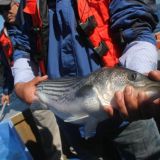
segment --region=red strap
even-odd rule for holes
[[[22,10],[26,13],[31,14],[35,14],[36,13],[37,1],[35,0],[26,0],[26,4],[24,9]]]
[[[41,60],[39,60],[39,65],[41,72],[42,75],[46,75],[46,69],[44,64],[45,64],[43,59]]]
[[[12,43],[10,39],[5,33],[4,28],[2,32],[1,31],[0,39],[0,43],[5,54],[7,58],[10,58],[11,57],[13,52],[13,48]]]

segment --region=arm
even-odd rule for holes
[[[38,65],[33,62],[31,58],[31,54],[28,53],[34,53],[34,48],[32,51],[31,44],[33,43],[31,43],[27,32],[23,32],[18,28],[15,26],[13,26],[9,28],[8,32],[13,42],[14,46],[13,60],[14,62],[12,68],[12,73],[14,78],[14,82],[15,90],[16,94],[26,102],[30,104],[35,99],[36,99],[35,93],[36,87],[37,84],[46,79],[47,79],[47,76],[41,77],[36,77],[35,79],[35,76],[37,76],[39,72]],[[17,34],[15,36],[15,30]],[[16,45],[15,43],[16,41]]]
[[[123,66],[142,73],[147,73],[151,71],[156,69],[157,63],[157,58],[156,43],[155,39],[153,35],[153,31],[156,25],[157,21],[156,17],[153,10],[141,1],[133,0],[135,1],[123,0],[112,0],[110,5],[111,19],[111,30],[114,36],[115,32],[117,37],[120,45],[124,44],[124,48],[123,54],[120,58],[120,64]],[[144,93],[140,93],[137,95],[133,88],[128,86],[123,92],[116,92],[115,97],[117,104],[117,108],[123,117],[128,117],[132,120],[140,118],[146,118],[155,115],[155,108],[154,102],[149,102],[145,94]],[[116,112],[111,107],[107,107],[107,111],[112,117]],[[145,107],[149,105],[150,103],[149,107]],[[147,102],[147,105],[144,104]],[[149,75],[150,76],[151,72]]]
[[[157,18],[154,13],[154,11],[150,6],[139,0],[140,1],[134,0],[135,1],[125,0],[112,0],[110,5],[111,19],[111,32],[117,42],[120,46],[123,46],[122,51],[123,49],[123,53],[119,60],[121,65],[124,67],[137,71],[141,73],[147,73],[151,71],[151,70],[155,70],[157,66],[157,58],[156,41],[154,36],[153,31],[156,26],[157,22]]]
[[[30,104],[36,99],[35,93],[36,87],[37,84],[47,79],[47,76],[39,77],[35,77],[35,70],[37,67],[36,65],[36,68],[33,62],[28,58],[20,58],[15,61],[13,66],[12,69],[13,74],[14,78],[15,91],[18,96],[26,102]]]
[[[125,45],[131,42],[136,41],[145,41],[149,42],[153,44],[156,44],[154,36],[152,33],[156,26],[158,22],[158,18],[155,14],[155,7],[151,7],[147,2],[145,4],[143,0],[132,0],[134,1],[126,0],[112,0],[109,7],[110,11],[111,27],[111,32],[115,37],[115,39],[120,45],[125,44]]]
[[[30,104],[36,97],[35,95],[36,85],[40,82],[48,78],[46,77],[48,76],[40,77],[34,77],[38,75],[38,66],[32,61],[31,57],[33,53],[36,53],[35,46],[36,42],[34,36],[34,34],[31,34],[31,30],[30,25],[25,25],[25,21],[31,22],[30,21],[30,15],[23,14],[25,15],[24,24],[17,24],[17,26],[11,25],[7,25],[8,33],[14,47],[14,52],[12,57],[14,62],[12,68],[12,72],[14,79],[15,90],[16,94],[26,102]]]

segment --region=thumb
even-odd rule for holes
[[[160,71],[156,70],[157,71],[153,71],[149,72],[148,76],[153,80],[155,80],[160,81]]]
[[[30,80],[30,83],[34,83],[32,84],[37,85],[42,82],[48,79],[48,76],[46,75],[41,77],[39,76],[35,77],[31,82]]]

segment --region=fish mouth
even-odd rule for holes
[[[145,87],[147,91],[148,90],[154,90],[160,92],[160,82],[149,82],[151,83],[146,83]]]
[[[159,95],[160,97],[160,82],[154,81],[147,81],[149,80],[145,81],[146,80],[139,82],[138,82],[131,84],[135,90],[139,91],[137,92],[141,91],[146,93],[145,94],[149,97],[148,98],[156,99]]]
[[[142,91],[144,91],[149,98],[153,100],[160,97],[160,83],[158,82],[159,83],[154,82],[153,83],[149,83],[145,85],[142,89]]]
[[[130,85],[134,85],[132,86],[137,89],[140,88],[142,90],[148,90],[152,89],[159,90],[160,92],[160,82],[154,81],[148,81],[150,82],[146,81],[148,82],[144,81],[140,81],[142,82],[137,82]]]

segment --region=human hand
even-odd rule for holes
[[[154,70],[156,71],[152,71],[148,73],[148,77],[153,80],[160,81],[160,71],[158,70]]]
[[[132,121],[134,120],[143,119],[160,116],[160,98],[153,100],[149,99],[145,93],[143,92],[139,92],[137,93],[131,86],[127,86],[124,90],[123,92],[119,91],[116,92],[114,97],[117,105],[116,104],[116,109],[118,110],[120,114],[124,119],[126,118]],[[150,71],[148,75],[150,79],[159,81],[160,79],[160,71]],[[105,110],[106,110],[108,114],[112,117],[117,113],[115,109],[114,110],[112,106],[107,106]]]
[[[9,106],[10,100],[10,96],[9,95],[5,95],[3,94],[1,98],[1,103],[3,106],[6,101]]]
[[[133,87],[129,86],[127,86],[122,93],[120,90],[115,93],[116,107],[120,113],[120,114],[125,120],[126,118],[129,119],[131,121],[140,119],[149,118],[148,111],[146,111],[150,108],[144,108],[149,106],[146,106],[147,101],[149,102],[147,95],[143,92],[136,92]]]
[[[36,94],[35,96],[36,86],[41,82],[47,80],[48,76],[46,75],[47,76],[39,77],[39,76],[34,78],[34,79],[28,82],[22,83],[17,83],[15,86],[15,91],[18,96],[27,103],[30,104],[35,100],[37,99]]]
[[[126,86],[124,90],[125,91],[119,91],[115,92],[114,99],[115,101],[114,106],[107,106],[106,105],[105,110],[110,117],[113,118],[117,116],[121,116],[119,118],[127,119],[129,118],[131,120],[139,119],[140,115],[139,111],[140,105],[142,109],[142,103],[145,98],[147,99],[146,95],[142,92],[138,92],[134,90],[134,88],[130,86]]]

